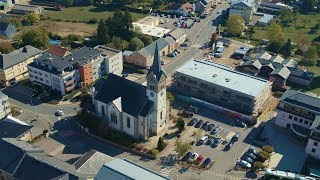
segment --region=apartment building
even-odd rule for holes
[[[238,72],[224,65],[207,60],[204,61],[194,60],[187,63],[176,71],[173,82],[174,90],[180,94],[190,97],[193,97],[219,106],[237,112],[250,116],[257,113],[261,109],[263,104],[270,95],[271,82],[253,76]]]
[[[244,20],[246,24],[249,24],[254,12],[256,12],[256,8],[255,1],[253,0],[233,0],[231,3],[230,9],[229,11],[229,15],[239,14]]]
[[[308,141],[305,151],[307,154],[320,160],[320,98],[315,96],[310,95],[300,92],[292,90],[287,90],[283,95],[277,108],[277,115],[275,119],[275,124],[284,128],[290,129],[290,130],[296,137]]]
[[[97,49],[101,51],[103,56],[105,57],[105,66],[106,72],[107,74],[112,73],[120,76],[122,74],[123,68],[123,58],[122,51],[111,48],[104,46],[98,45],[100,46],[94,47]]]
[[[8,98],[9,97],[1,92],[0,93],[0,119],[2,119],[11,114],[11,110],[10,105]]]
[[[58,92],[63,96],[75,89],[75,88],[89,85],[95,81],[100,77],[106,74],[105,63],[104,59],[105,59],[100,50],[87,47],[83,47],[71,53],[67,53],[63,56],[59,56],[52,54],[48,51],[44,53],[40,56],[32,63],[28,67],[30,75],[30,80],[33,84],[37,84],[50,89],[54,90]]]
[[[33,62],[35,58],[39,56],[42,51],[32,46],[28,45],[26,46],[21,48],[7,54],[0,54],[0,78],[1,82],[4,86],[8,86],[20,80],[28,78],[28,75],[29,77],[27,65]]]

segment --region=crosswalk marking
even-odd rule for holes
[[[239,178],[235,176],[230,175],[223,173],[214,172],[210,171],[204,171],[204,173],[212,175],[217,177],[221,177],[225,179],[234,180],[240,180],[243,178]]]
[[[199,48],[203,46],[202,44],[195,44],[191,47]]]
[[[162,170],[161,168],[160,174],[164,175],[165,176],[169,176],[171,171],[171,169],[169,168],[163,168]]]

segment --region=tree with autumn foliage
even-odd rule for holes
[[[210,42],[213,47],[214,45],[214,49],[216,47],[216,43],[218,39],[218,34],[217,33],[213,33],[210,39]]]

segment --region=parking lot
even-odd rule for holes
[[[199,131],[196,129],[201,129],[193,126],[186,126],[186,132],[182,135],[181,139],[188,141],[195,141],[191,151],[200,155],[204,156],[204,159],[208,157],[212,159],[214,163],[213,162],[212,166],[208,169],[217,172],[224,173],[228,172],[234,168],[237,159],[239,159],[250,146],[250,145],[244,142],[245,137],[246,138],[250,139],[250,137],[247,137],[252,128],[240,127],[235,123],[235,119],[229,117],[219,113],[206,111],[200,109],[198,113],[193,116],[190,120],[196,118],[204,122],[208,121],[210,123],[220,127],[220,129],[215,135],[210,135],[210,131],[201,131],[205,132],[200,138],[206,135],[210,138],[216,139],[217,138],[221,139],[220,143],[216,147],[204,144],[200,145],[196,142],[196,136],[194,135],[194,131]],[[226,150],[225,147],[231,140],[236,133],[240,134],[239,138],[229,150]]]

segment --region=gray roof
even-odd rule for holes
[[[305,94],[305,93],[300,92],[292,90],[286,90],[286,91],[280,99],[282,101],[302,107],[304,107],[306,108],[317,112],[320,113],[320,98]]]
[[[21,48],[7,54],[1,54],[0,57],[0,68],[2,69],[6,69],[11,67],[22,62],[41,53],[42,51],[32,46],[28,45]]]
[[[131,51],[125,50],[122,54],[126,56],[130,56],[133,52],[134,51]]]
[[[9,26],[15,26],[9,23],[4,22],[0,22],[0,31],[6,31]]]
[[[17,10],[31,12],[36,12],[40,11],[40,8],[36,6],[27,5],[15,4],[12,9],[13,10]]]
[[[35,60],[36,62],[32,63],[34,66],[37,61],[39,61],[50,66],[57,68],[60,70],[62,70],[76,63],[82,64],[97,58],[97,56],[100,56],[102,52],[98,49],[94,49],[89,47],[83,47],[75,51],[64,57],[57,56],[49,53],[47,52],[44,53]]]
[[[156,80],[157,81],[159,82],[162,78],[166,78],[167,76],[161,65],[161,61],[158,47],[158,43],[156,41],[156,45],[154,51],[154,58],[153,63],[148,72],[147,75],[148,77],[151,73],[153,75]]]
[[[106,79],[99,79],[94,86],[97,92],[98,92],[95,98],[97,100],[107,104],[111,102],[120,97],[121,97],[121,102],[122,110],[127,113],[135,117],[144,115],[142,110],[145,108],[151,108],[154,106],[145,107],[148,101],[146,94],[146,87],[140,84],[110,73]]]
[[[232,7],[232,6],[242,4],[248,7],[251,7],[252,9],[254,2],[253,0],[232,0],[231,5],[231,9]]]
[[[4,120],[0,122],[0,138],[17,138],[23,135],[33,127],[34,126],[32,126],[17,119],[11,116],[9,116],[4,119]]]
[[[115,158],[112,157],[102,153],[95,150],[90,150],[92,151],[89,151],[74,163],[74,165],[77,171],[88,174],[97,174],[98,172],[104,164],[115,159]]]
[[[309,71],[305,71],[300,69],[292,68],[288,68],[290,71],[290,76],[293,76],[308,80],[308,81],[312,81],[314,77],[314,73]]]
[[[289,77],[290,73],[289,69],[288,68],[284,66],[285,67],[279,68],[277,68],[273,70],[270,74],[271,75],[278,75],[285,79],[287,79]]]
[[[149,180],[169,180],[170,178],[164,176],[156,172],[144,167],[137,164],[131,161],[124,159],[125,160],[120,159],[116,159],[114,160],[109,162],[104,165],[96,176],[95,179],[100,180],[108,179],[108,180],[129,179],[133,179],[140,180],[144,179]]]
[[[312,130],[316,130],[320,131],[320,116],[317,116],[312,124],[310,128]]]
[[[149,55],[150,54],[152,56],[153,56],[155,51],[156,45],[157,42],[159,50],[161,50],[168,46],[170,44],[162,37],[160,38],[144,48],[143,49],[147,51]]]
[[[177,40],[184,36],[185,34],[186,36],[186,33],[184,29],[182,28],[178,28],[174,29],[167,34],[169,35],[175,39],[176,40]]]
[[[12,17],[4,13],[0,13],[0,19],[8,19],[12,18]]]

